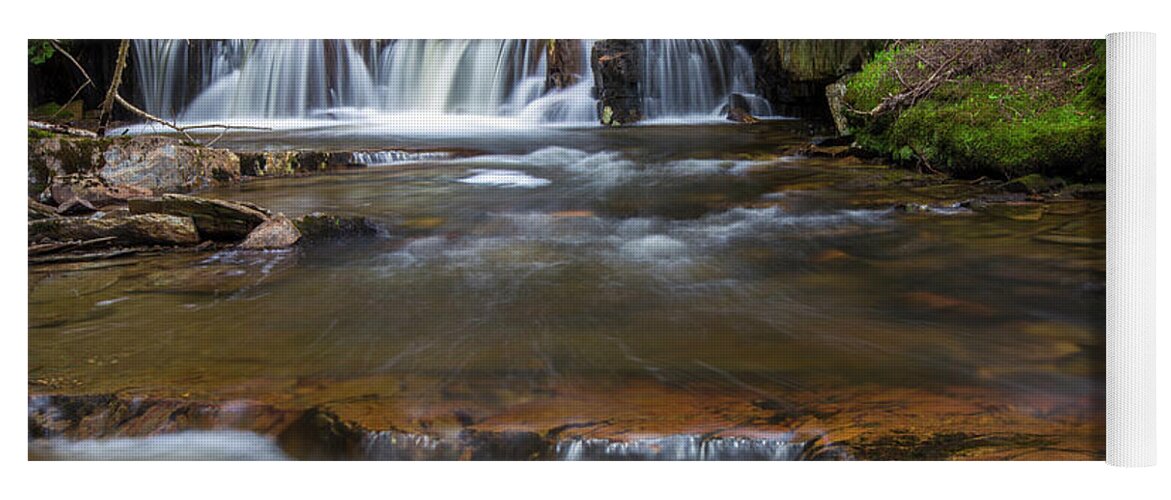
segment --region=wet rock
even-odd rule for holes
[[[760,120],[751,114],[751,106],[744,94],[734,93],[729,95],[729,102],[727,106],[726,119],[730,121],[741,123],[758,123]]]
[[[88,174],[96,176],[105,186],[126,186],[160,192],[183,192],[206,187],[237,179],[240,174],[239,159],[231,151],[188,145],[175,138],[155,137],[84,138],[72,137],[50,137],[29,142],[28,156],[29,192],[34,195],[48,188],[56,178],[71,174]]]
[[[977,200],[970,203],[969,207],[974,211],[985,214],[1017,221],[1037,221],[1042,219],[1046,211],[1046,207],[1043,203],[1025,202],[1014,202],[996,203]]]
[[[287,248],[295,244],[301,238],[301,234],[293,222],[282,214],[278,214],[255,228],[238,247],[244,249],[272,249]]]
[[[1008,192],[1034,194],[1048,192],[1060,188],[1063,184],[1061,180],[1046,177],[1039,174],[1032,174],[1021,177],[1009,181],[1001,186]]]
[[[372,222],[364,217],[331,215],[315,212],[293,220],[293,223],[300,232],[304,241],[314,241],[363,236],[372,236],[378,233],[377,226]]]
[[[272,176],[287,176],[302,173],[318,172],[334,168],[353,166],[352,157],[350,153],[331,153],[312,151],[267,151],[263,152],[238,153],[240,164],[240,171],[242,175],[257,177]]]
[[[827,104],[827,87],[847,74],[858,70],[874,50],[881,46],[881,40],[767,40],[754,56],[757,81],[757,87],[772,105],[775,112],[782,115],[808,117],[831,117]]]
[[[255,228],[269,219],[266,214],[248,205],[221,200],[211,199],[175,194],[167,194],[154,198],[136,198],[129,201],[130,213],[138,214],[159,213],[192,218],[201,235],[207,239],[233,241],[243,239]]]
[[[128,244],[194,245],[199,243],[200,239],[195,226],[191,218],[160,214],[145,214],[120,217],[91,218],[75,217],[61,217],[28,221],[28,241],[32,243],[45,239],[56,241],[90,240],[100,238],[115,237],[114,243]]]
[[[642,120],[643,116],[640,81],[642,76],[642,60],[644,49],[644,42],[640,40],[611,39],[595,42],[591,52],[591,65],[595,80],[595,89],[599,116],[602,124],[609,126],[619,126],[632,124]]]
[[[546,44],[547,63],[546,82],[546,89],[560,89],[569,87],[577,83],[582,77],[583,71],[582,64],[581,44],[579,40],[553,39]]]

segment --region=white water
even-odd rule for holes
[[[142,104],[151,113],[189,123],[230,121],[245,125],[334,122],[363,122],[392,129],[461,127],[465,125],[517,127],[538,124],[597,124],[596,105],[589,65],[590,40],[580,40],[583,74],[578,84],[564,89],[545,89],[546,49],[544,40],[410,40],[388,41],[315,40],[231,40],[223,41],[137,40],[134,45],[136,75]],[[648,40],[645,65],[646,115],[651,120],[717,119],[732,93],[746,94],[755,114],[769,115],[767,103],[753,95],[754,74],[748,51],[728,40]]]

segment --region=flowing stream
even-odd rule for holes
[[[368,218],[378,234],[314,242],[279,251],[214,250],[29,267],[29,415],[74,415],[53,397],[112,395],[135,407],[145,401],[210,405],[155,422],[149,407],[86,424],[121,439],[97,442],[40,439],[31,449],[42,456],[163,457],[186,439],[200,457],[305,458],[355,458],[782,459],[852,456],[889,459],[907,440],[950,453],[993,447],[1000,457],[1098,458],[1104,452],[1105,204],[1102,200],[1015,201],[990,211],[969,203],[986,189],[967,182],[935,182],[910,172],[843,159],[804,158],[777,153],[809,141],[808,123],[774,119],[753,125],[711,123],[731,93],[751,94],[752,68],[746,50],[728,41],[649,41],[646,95],[650,125],[617,129],[597,127],[591,77],[566,89],[545,89],[545,42],[528,40],[349,41],[136,41],[136,75],[147,110],[190,123],[222,119],[284,128],[228,133],[218,145],[242,151],[304,149],[351,152],[358,168],[307,177],[264,178],[199,194],[255,203],[294,218],[315,212]],[[327,413],[361,434],[324,452],[295,425],[279,432],[279,442],[235,430],[278,433],[265,415],[290,411]],[[187,433],[143,438],[178,424],[194,429]]]

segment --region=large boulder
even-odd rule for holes
[[[57,217],[28,221],[28,242],[32,243],[44,240],[61,241],[88,240],[111,237],[117,238],[112,243],[130,245],[143,244],[178,245],[195,245],[201,241],[193,221],[189,218],[160,214],[134,215],[95,217]]]
[[[643,119],[641,81],[645,41],[639,40],[610,39],[594,42],[591,53],[591,66],[594,74],[598,111],[601,123],[608,126],[619,126],[633,124]]]
[[[245,238],[258,226],[268,220],[268,214],[257,206],[214,199],[202,198],[178,194],[167,194],[154,198],[137,198],[129,200],[130,213],[139,214],[157,213],[192,218],[199,232],[204,238],[222,241],[237,241]]]
[[[558,89],[570,87],[580,81],[584,73],[582,51],[582,44],[580,40],[564,39],[551,39],[546,45],[546,89]]]
[[[278,214],[255,228],[237,247],[244,249],[257,250],[287,248],[297,243],[302,235],[294,223],[282,214]]]
[[[829,39],[825,40],[767,40],[756,53],[754,63],[756,70],[757,88],[771,103],[775,112],[783,115],[807,117],[828,118],[829,114],[825,99],[826,86],[847,74],[859,70],[873,52],[881,47],[882,42],[878,40],[852,39]]]
[[[238,179],[240,175],[239,159],[231,151],[190,145],[174,138],[164,137],[124,137],[95,139],[71,137],[52,137],[40,139],[30,139],[28,155],[29,194],[35,196],[50,186],[55,178],[70,174],[95,174],[106,186],[127,186],[159,192],[187,192]]]

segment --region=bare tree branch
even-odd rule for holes
[[[129,40],[121,40],[114,76],[102,105],[99,133],[95,133],[85,130],[29,120],[29,127],[56,132],[89,137],[97,137],[104,134],[109,121],[112,105],[116,103],[143,119],[162,125],[178,132],[192,143],[200,143],[187,132],[202,129],[221,129],[220,133],[206,145],[210,146],[219,140],[230,130],[251,130],[266,131],[272,129],[265,127],[243,126],[224,124],[204,124],[181,126],[177,123],[157,117],[135,106],[119,95],[118,90],[125,67],[128,54]],[[55,49],[59,51],[67,57],[86,79],[86,83],[75,93],[74,98],[87,85],[94,85],[93,80],[79,62],[60,45],[51,41]]]
[[[119,46],[117,60],[113,76],[105,97],[101,105],[98,132],[99,135],[105,135],[105,131],[111,118],[110,114],[122,80],[122,75],[125,69],[129,47],[129,40],[123,38]]]
[[[79,70],[86,81],[81,85],[77,89],[65,104],[49,117],[51,119],[55,118],[59,114],[71,103],[75,100],[80,93],[88,86],[94,86],[92,79],[78,61],[69,53],[55,40],[48,41],[57,51],[61,53]]]

